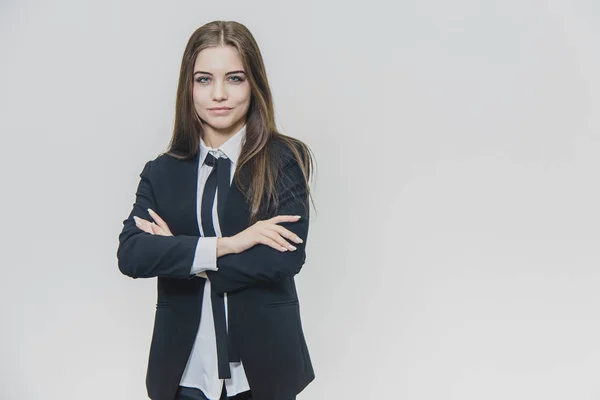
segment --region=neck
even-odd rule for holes
[[[241,130],[246,121],[242,120],[228,128],[220,129],[205,125],[204,128],[204,134],[203,139],[206,145],[212,148],[218,148],[224,143]]]

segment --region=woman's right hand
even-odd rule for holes
[[[226,238],[222,238],[233,253],[240,253],[258,244],[262,244],[267,245],[281,252],[296,250],[296,247],[289,243],[286,239],[299,243],[304,241],[295,234],[284,227],[277,224],[284,222],[296,222],[301,217],[297,216],[282,215],[266,220],[259,221],[236,235]]]

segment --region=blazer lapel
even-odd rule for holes
[[[236,177],[234,176],[226,198],[223,219],[223,221],[220,221],[220,225],[222,236],[232,236],[248,228],[250,217],[250,207],[244,195],[237,186],[235,182]],[[242,179],[248,176],[246,164],[235,174],[240,173]]]
[[[202,236],[198,224],[198,216],[199,206],[197,197],[198,187],[198,172],[199,154],[188,160],[178,160],[176,164],[178,168],[168,175],[175,177],[168,185],[172,190],[168,197],[170,206],[163,217],[168,223],[174,235]],[[225,200],[223,220],[219,220],[222,236],[232,236],[249,227],[250,213],[250,207],[244,195],[236,185],[234,176]],[[249,175],[245,165],[239,172],[243,179]]]
[[[170,212],[173,222],[173,226],[177,229],[177,233],[173,230],[173,234],[181,234],[193,236],[201,236],[198,225],[197,208],[198,163],[200,158],[197,154],[195,157],[187,160],[178,160],[177,164],[179,167],[170,175],[174,177],[170,186],[173,188],[171,200],[174,207]]]

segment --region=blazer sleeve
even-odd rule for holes
[[[297,160],[293,159],[283,167],[283,178],[289,183],[285,185],[278,185],[279,209],[275,215],[301,215],[300,219],[295,222],[288,222],[279,224],[304,239],[302,244],[292,243],[298,248],[293,251],[282,252],[264,244],[258,244],[240,253],[228,254],[217,259],[218,271],[205,271],[214,291],[220,294],[237,290],[259,283],[279,281],[299,273],[306,259],[305,249],[309,227],[309,219],[308,194],[303,175]]]
[[[152,166],[152,161],[147,161],[140,175],[140,180],[137,188],[135,203],[127,219],[123,221],[123,229],[119,236],[119,242],[117,251],[118,267],[122,273],[133,278],[167,277],[171,278],[192,279],[191,269],[199,236],[190,236],[184,235],[170,236],[154,235],[146,232],[137,227],[133,218],[135,216],[151,221],[152,219],[148,212],[148,208],[156,210],[155,198],[150,179],[150,173]]]

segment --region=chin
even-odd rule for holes
[[[207,124],[214,128],[215,129],[222,130],[226,130],[232,127],[237,123],[238,119],[230,117],[226,117],[228,118],[212,118],[205,120]]]
[[[235,120],[230,118],[224,119],[226,118],[222,118],[220,119],[210,119],[207,121],[209,125],[213,126],[214,128],[223,129],[230,127],[234,125]]]

